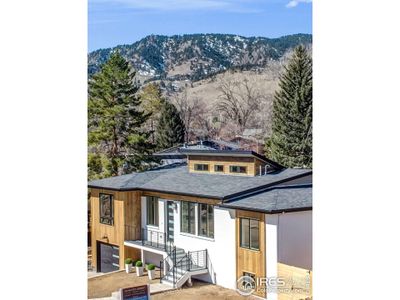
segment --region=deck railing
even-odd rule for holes
[[[163,232],[152,230],[142,228],[141,240],[142,244],[142,245],[151,247],[163,250],[168,253],[170,253],[173,249],[174,245],[172,242],[168,241],[167,234]]]

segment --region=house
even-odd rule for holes
[[[91,181],[89,185],[91,195],[92,229],[92,263],[97,271],[106,272],[124,268],[124,258],[140,259],[145,263],[153,263],[161,268],[162,282],[178,287],[194,278],[214,283],[235,290],[237,280],[244,275],[254,278],[277,277],[281,264],[312,271],[312,170],[286,168],[255,152],[239,150],[215,150],[187,149],[179,153],[186,155],[188,161],[163,166],[144,172]],[[255,294],[263,298],[278,299],[277,292],[257,290]]]
[[[152,155],[160,159],[162,164],[164,165],[173,163],[177,163],[186,162],[187,156],[184,152],[189,149],[196,150],[246,150],[240,147],[239,144],[222,140],[210,139],[206,140],[201,140],[189,143],[185,143],[156,152]]]

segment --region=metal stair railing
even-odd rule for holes
[[[173,245],[173,243],[171,243],[171,248],[169,249],[173,249],[169,252],[167,250],[167,252],[169,255],[162,261],[160,261],[160,284],[162,281],[168,274],[175,264],[176,262],[176,246]],[[169,259],[172,263],[172,265],[168,263],[168,261]]]

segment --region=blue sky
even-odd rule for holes
[[[150,34],[169,35],[195,33],[228,33],[249,36],[280,37],[279,36],[297,33],[312,33],[312,0],[89,0],[89,27],[89,51],[116,46],[122,44],[130,44]]]

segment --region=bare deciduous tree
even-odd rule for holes
[[[201,115],[205,114],[205,103],[201,99],[197,97],[190,97],[189,99],[186,88],[181,94],[174,98],[174,102],[178,110],[185,125],[185,142],[189,142],[193,129],[193,124],[196,118]]]
[[[260,108],[260,103],[263,99],[263,95],[249,79],[247,78],[241,81],[235,80],[221,80],[218,89],[221,93],[218,97],[220,100],[215,108],[220,111],[229,119],[236,123],[242,131],[244,129],[254,114]]]

